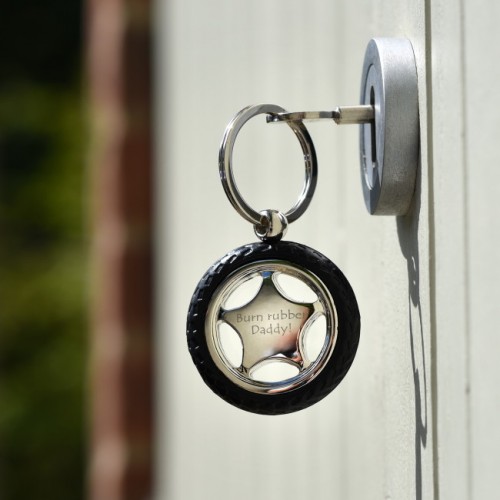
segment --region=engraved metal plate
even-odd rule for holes
[[[337,336],[337,312],[331,295],[322,282],[310,271],[291,263],[277,260],[256,262],[240,268],[226,279],[215,292],[209,305],[205,323],[205,335],[210,354],[219,369],[233,382],[247,390],[261,394],[275,394],[292,390],[304,385],[316,377],[328,362],[334,349]],[[231,342],[226,341],[233,336]]]

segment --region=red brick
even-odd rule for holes
[[[91,122],[92,268],[93,281],[90,380],[90,435],[89,499],[101,500],[144,499],[152,496],[154,410],[153,365],[152,347],[153,339],[153,249],[152,150],[150,1],[141,0],[88,0],[87,47],[88,88]]]

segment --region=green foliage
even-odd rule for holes
[[[0,28],[11,49],[1,51],[4,64],[0,89],[0,498],[7,500],[40,499],[83,499],[85,454],[84,389],[86,349],[86,235],[84,195],[86,182],[84,163],[85,132],[78,68],[80,59],[79,32],[80,2],[62,1],[38,2],[8,1],[4,9],[11,14],[10,19],[3,14]],[[73,10],[73,32],[56,14],[68,10],[68,4]],[[13,27],[16,19],[36,28],[31,32]],[[34,22],[42,7],[47,10],[38,23]],[[32,43],[20,41],[19,29]],[[41,21],[51,14],[55,17],[45,25]],[[40,36],[40,46],[36,42],[36,35]]]

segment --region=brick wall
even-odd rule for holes
[[[96,500],[143,499],[151,497],[152,483],[153,388],[152,342],[152,159],[151,114],[151,49],[150,2],[146,0],[87,0],[87,59],[91,138],[90,152],[92,207],[92,322],[90,378],[90,441],[89,498]]]

